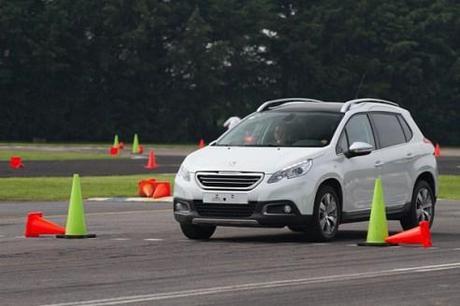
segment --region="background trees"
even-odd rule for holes
[[[343,1],[337,0],[309,1],[253,0],[194,0],[190,1],[120,0],[93,1],[75,0],[0,0],[0,140],[29,140],[36,137],[51,140],[106,140],[115,132],[128,135],[139,131],[145,141],[166,142],[190,142],[202,137],[210,141],[222,132],[221,124],[230,115],[244,116],[252,111],[265,99],[290,96],[302,96],[337,101],[366,96],[394,99],[411,111],[428,137],[444,144],[460,144],[459,128],[460,72],[460,6],[457,1],[431,0],[378,1],[374,0]]]

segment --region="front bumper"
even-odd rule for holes
[[[174,216],[176,220],[181,223],[226,226],[257,227],[273,227],[296,226],[305,226],[309,225],[312,219],[312,215],[302,215],[296,206],[292,201],[282,200],[263,202],[250,202],[247,204],[205,204],[200,200],[187,200],[179,198],[174,198]],[[291,212],[285,213],[282,208],[288,204],[291,208]]]

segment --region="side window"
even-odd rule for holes
[[[345,129],[347,134],[349,143],[350,145],[356,142],[362,142],[367,143],[371,145],[375,148],[375,143],[373,135],[371,126],[368,118],[366,114],[357,114],[350,119],[347,124]]]
[[[382,148],[403,143],[405,143],[406,139],[402,128],[396,115],[397,114],[383,113],[374,113],[371,114],[376,130],[380,144]]]
[[[398,115],[398,118],[400,122],[403,129],[404,133],[406,137],[406,141],[408,141],[412,138],[413,134],[412,131],[409,126],[405,119],[400,115]]]
[[[349,147],[345,130],[343,130],[341,135],[338,141],[336,149],[336,153],[339,154],[347,152]]]

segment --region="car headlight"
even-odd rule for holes
[[[178,171],[178,175],[184,179],[184,180],[188,182],[189,180],[190,182],[191,176],[190,172],[186,167],[185,168],[182,164],[180,168]]]
[[[268,181],[268,183],[275,183],[285,178],[289,179],[302,176],[304,175],[311,169],[312,165],[312,160],[310,159],[290,166],[278,171],[272,175]]]

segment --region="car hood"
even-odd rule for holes
[[[295,163],[321,155],[325,148],[317,148],[257,147],[228,147],[208,146],[192,153],[185,159],[183,164],[190,172],[207,171],[237,171],[262,172],[266,174],[271,174]]]

